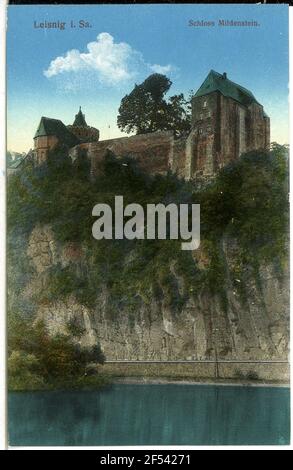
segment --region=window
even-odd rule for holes
[[[201,128],[200,127],[198,131],[200,135],[201,134],[203,133],[203,129]]]
[[[207,101],[204,101],[203,104],[203,108],[206,108],[207,106]]]

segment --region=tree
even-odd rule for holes
[[[77,379],[83,376],[89,363],[96,363],[103,364],[105,359],[103,352],[98,344],[87,348],[83,348],[73,340],[72,335],[58,334],[54,336],[50,336],[43,321],[36,321],[32,323],[32,320],[23,318],[18,314],[10,314],[8,320],[8,356],[9,376],[11,388],[15,389],[41,387],[60,381],[64,381],[72,379]]]
[[[80,147],[77,151],[77,156],[73,164],[73,168],[75,171],[76,176],[77,176],[82,180],[89,180],[90,176],[91,165],[88,156],[87,150],[85,149],[80,149]]]
[[[168,125],[169,129],[174,131],[175,135],[183,135],[190,131],[191,123],[191,108],[190,101],[185,100],[184,96],[181,92],[181,94],[170,97],[168,107],[169,105],[168,121]]]
[[[172,83],[165,75],[157,74],[152,74],[141,84],[134,87],[133,91],[122,99],[117,120],[118,127],[123,131],[127,133],[136,132],[136,134],[151,133],[151,132],[169,130],[173,131],[175,135],[179,136],[190,130],[190,105],[185,99],[183,94],[171,96],[167,101],[164,97],[171,87]]]
[[[8,359],[8,385],[9,389],[16,390],[30,389],[31,390],[38,389],[42,389],[44,386],[44,380],[41,374],[41,368],[38,360],[33,354],[29,354],[23,351],[13,351]]]

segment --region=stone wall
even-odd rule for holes
[[[266,148],[270,143],[270,121],[268,117],[264,118],[263,111],[263,106],[253,103],[249,108],[249,124],[248,141],[247,146],[249,151],[257,148],[262,149]]]
[[[288,363],[269,362],[265,363],[251,362],[249,363],[235,362],[230,363],[226,362],[208,362],[204,363],[184,362],[159,362],[149,363],[143,362],[139,363],[135,362],[107,362],[102,366],[98,366],[101,372],[114,377],[141,378],[162,378],[177,380],[175,379],[200,380],[214,380],[229,379],[235,381],[263,381],[267,383],[282,382],[289,383],[290,368]]]
[[[92,174],[97,174],[99,171],[99,167],[108,151],[112,152],[118,157],[130,157],[138,161],[141,169],[151,175],[158,174],[166,174],[170,168],[173,157],[173,134],[170,132],[155,132],[157,133],[146,134],[107,140],[88,144],[88,155],[91,161]]]
[[[219,101],[220,103],[220,146],[217,158],[217,168],[222,168],[223,166],[239,157],[239,136],[240,132],[239,123],[240,112],[245,113],[245,108],[240,105],[234,100],[220,95]]]
[[[99,130],[95,128],[89,126],[85,127],[81,126],[69,125],[67,127],[69,131],[75,135],[80,141],[85,142],[92,142],[99,141]]]
[[[187,178],[192,178],[203,175],[213,175],[216,169],[216,156],[219,151],[219,133],[220,125],[219,120],[220,114],[219,93],[216,92],[194,99],[192,103],[192,128],[188,143],[188,147],[187,151],[189,163],[189,175],[187,171]]]
[[[219,169],[238,158],[241,154],[251,150],[268,148],[270,141],[270,119],[264,115],[263,108],[260,104],[254,103],[248,107],[243,106],[231,98],[227,98],[218,92],[213,92],[207,95],[196,98],[192,103],[192,128],[189,136],[175,139],[172,132],[159,132],[88,143],[74,147],[71,151],[72,156],[76,155],[79,148],[86,148],[91,162],[92,175],[97,174],[106,154],[109,150],[118,157],[132,157],[138,162],[141,169],[150,175],[165,174],[171,170],[180,177],[190,179],[204,177],[212,177]]]
[[[270,119],[264,115],[263,107],[260,104],[254,103],[247,107],[242,105],[233,99],[224,96],[218,92],[211,93],[194,99],[192,103],[192,129],[187,141],[186,154],[186,169],[185,173],[187,178],[195,178],[201,176],[210,176],[216,173],[219,168],[240,157],[241,154],[252,150],[268,148],[270,143]]]
[[[42,136],[34,139],[34,144],[37,161],[38,164],[42,163],[46,160],[49,150],[53,149],[57,144],[59,141],[57,137],[55,136]]]
[[[186,167],[187,163],[186,158],[186,151],[187,139],[186,137],[182,137],[182,138],[174,140],[173,146],[172,161],[170,162],[171,170],[181,178],[185,178],[186,176]]]

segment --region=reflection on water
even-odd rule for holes
[[[289,389],[284,388],[189,385],[150,385],[121,384],[113,386],[108,390],[85,392],[78,391],[68,392],[40,392],[10,393],[8,408],[10,445],[85,445],[247,445],[251,444],[260,445],[289,444],[290,420]]]

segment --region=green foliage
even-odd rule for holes
[[[35,299],[41,302],[51,302],[57,299],[64,299],[68,297],[71,293],[77,293],[80,288],[82,289],[84,282],[74,274],[74,272],[68,267],[62,268],[60,264],[57,264],[48,269],[47,276],[46,284],[47,288],[40,293],[38,291],[36,294],[37,298]]]
[[[32,324],[31,319],[26,319],[18,315],[10,314],[8,324],[8,365],[9,387],[14,390],[35,389],[63,387],[70,386],[77,381],[79,382],[85,374],[87,365],[91,362],[100,363],[104,363],[104,356],[99,346],[97,345],[91,348],[81,348],[78,344],[73,342],[72,337],[62,334],[51,336],[48,333],[43,322],[39,321]]]
[[[204,187],[197,187],[195,183],[182,181],[173,175],[151,177],[141,172],[130,158],[117,159],[110,152],[105,160],[100,175],[92,182],[89,177],[89,168],[86,155],[80,155],[73,165],[61,149],[48,163],[36,168],[29,166],[20,174],[11,176],[8,186],[8,244],[13,259],[15,248],[15,242],[22,233],[26,241],[35,224],[50,224],[59,242],[75,241],[82,248],[83,256],[82,262],[83,270],[74,260],[65,268],[57,264],[46,271],[46,286],[34,301],[50,302],[73,295],[82,304],[94,309],[101,291],[106,288],[109,298],[106,314],[115,320],[118,311],[123,309],[133,321],[142,302],[150,306],[153,300],[164,301],[175,315],[179,315],[188,299],[204,291],[219,298],[223,309],[227,307],[227,283],[231,281],[244,303],[246,296],[246,280],[253,275],[258,282],[259,266],[270,262],[275,268],[277,274],[281,276],[288,258],[288,151],[286,147],[273,144],[271,152],[250,152],[221,170],[213,181]],[[201,203],[201,248],[193,253],[181,250],[180,241],[172,240],[106,240],[96,241],[92,236],[92,208],[99,202],[108,204],[113,208],[115,195],[123,195],[125,204],[136,202],[144,206],[149,203]],[[52,377],[59,380],[62,375],[70,377],[73,372],[71,364],[75,364],[74,370],[80,370],[80,364],[84,367],[84,353],[80,356],[65,337],[58,337],[51,341],[42,333],[37,337],[16,324],[17,338],[10,332],[9,347],[13,350],[35,356],[43,367],[47,366]],[[236,244],[231,265],[227,266],[225,248],[233,240]],[[40,336],[54,359],[51,364],[45,356],[45,349],[40,350]],[[32,274],[24,258],[20,263],[27,278]],[[63,358],[55,371],[53,363],[60,354]],[[68,325],[69,331],[73,332],[78,325]],[[47,380],[49,376],[43,371],[41,377]],[[17,281],[15,287],[21,288],[21,282]],[[25,337],[26,347],[21,341]]]
[[[259,376],[257,372],[253,371],[249,371],[247,374],[246,378],[249,380],[253,381],[257,381],[259,380]]]
[[[68,334],[76,338],[81,338],[86,331],[84,327],[83,327],[75,321],[77,320],[70,319],[67,324],[67,328]]]
[[[128,133],[133,132],[140,134],[158,131],[171,130],[178,136],[183,135],[190,130],[190,126],[191,112],[190,103],[186,101],[183,94],[171,96],[167,102],[164,97],[171,87],[172,83],[166,76],[159,74],[151,74],[141,85],[136,85],[131,93],[122,99],[117,120],[118,127],[123,131]]]
[[[282,254],[288,234],[288,179],[287,148],[274,144],[271,152],[251,152],[242,156],[241,159],[228,165],[221,171],[213,184],[208,187],[206,191],[194,194],[193,199],[201,203],[201,227],[203,236],[209,239],[214,238],[218,241],[222,234],[236,238],[244,250],[247,262],[252,261],[256,258],[270,261],[275,258],[283,258]]]
[[[44,388],[45,385],[44,380],[41,374],[41,368],[39,360],[32,354],[29,354],[23,351],[13,351],[8,359],[8,386],[9,390],[19,391],[24,389],[37,390]]]

